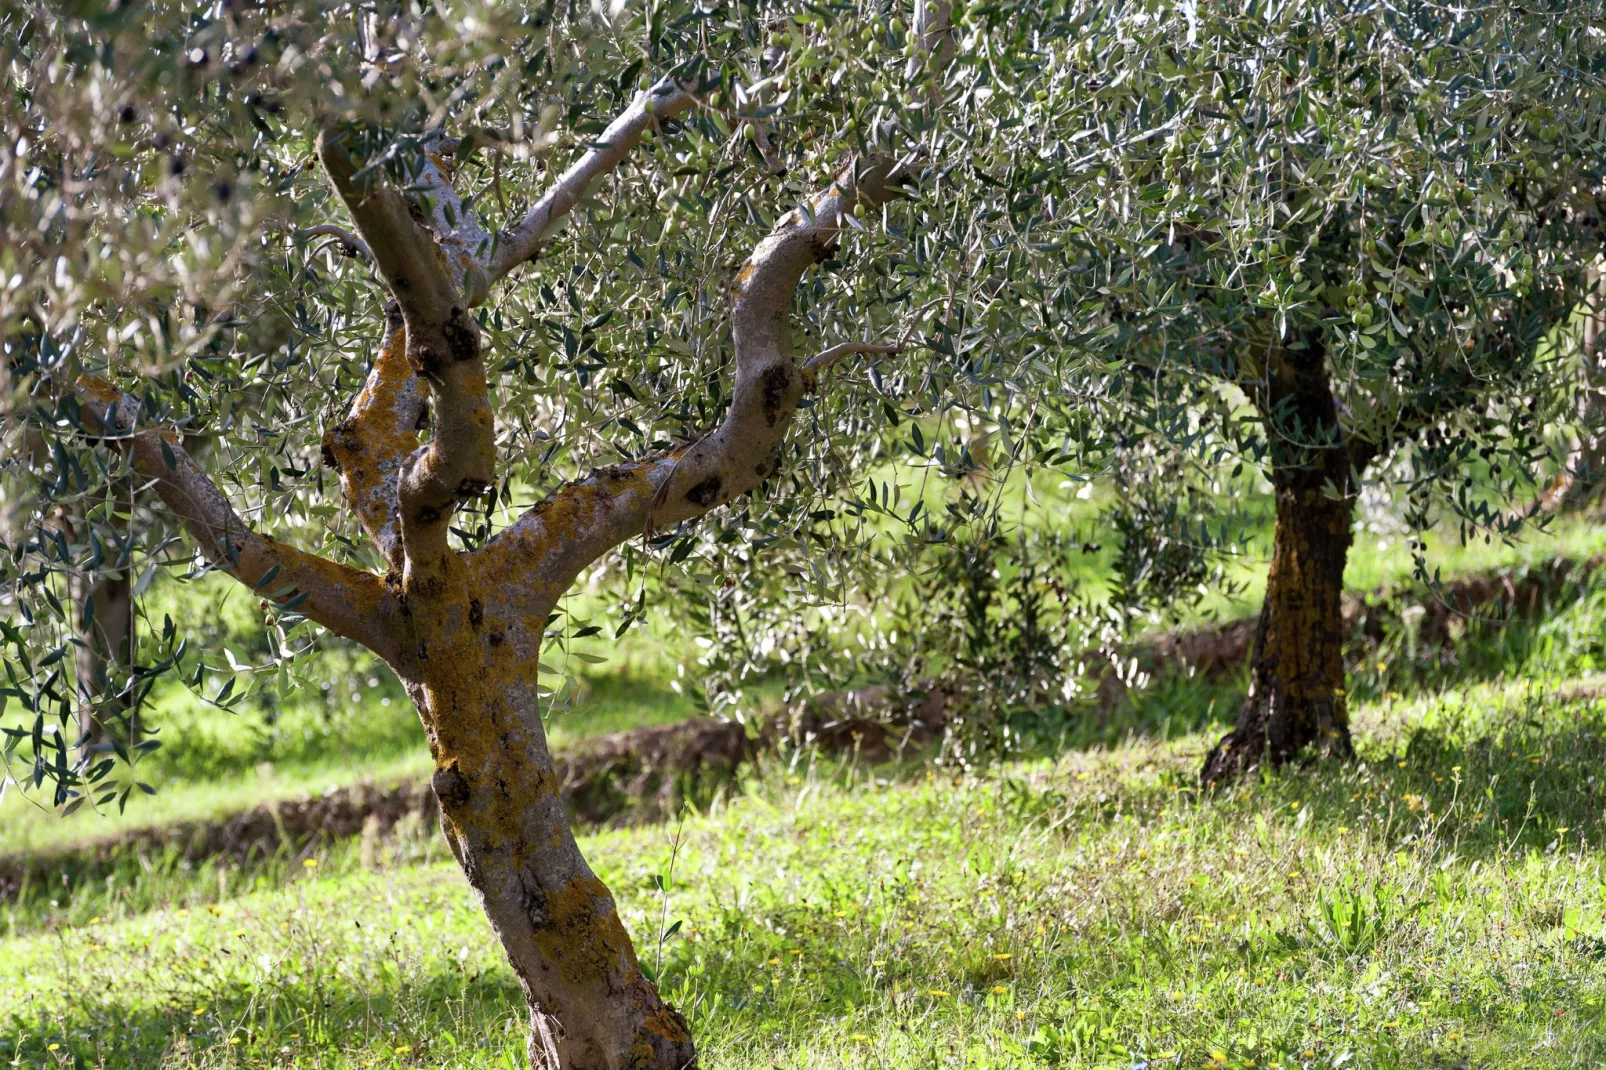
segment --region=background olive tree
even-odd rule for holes
[[[1082,38],[1061,107],[1099,118],[1085,132],[1080,178],[1101,190],[1088,212],[1065,221],[1080,270],[1102,297],[1107,324],[1098,346],[1125,361],[1128,381],[1121,405],[1110,405],[1122,438],[1170,444],[1156,454],[1220,494],[1244,463],[1261,468],[1273,491],[1277,521],[1246,706],[1237,728],[1208,757],[1201,778],[1220,783],[1264,761],[1278,765],[1306,752],[1350,757],[1339,603],[1358,490],[1367,479],[1387,479],[1406,498],[1409,523],[1453,525],[1462,539],[1511,537],[1528,518],[1536,487],[1554,469],[1553,432],[1575,412],[1579,332],[1572,328],[1601,250],[1601,38],[1584,7],[1481,4],[1455,9],[1345,2],[1277,5],[1190,5],[1162,15],[1118,10]]]
[[[1340,601],[1358,491],[1368,482],[1402,498],[1406,522],[1419,534],[1441,525],[1464,539],[1512,538],[1534,515],[1540,486],[1572,487],[1558,468],[1589,469],[1580,445],[1592,442],[1595,383],[1587,322],[1601,244],[1602,41],[1583,7],[1492,3],[1459,8],[1338,3],[1073,6],[1060,14],[1075,30],[1049,38],[1044,79],[1022,89],[1061,120],[1018,202],[1040,206],[1034,237],[1060,260],[1021,309],[1038,307],[1054,341],[1080,357],[1008,382],[1056,383],[1057,390],[948,390],[900,448],[954,479],[975,468],[968,441],[978,426],[1005,444],[980,493],[954,490],[945,510],[906,501],[891,527],[905,533],[903,558],[886,549],[865,557],[858,603],[873,607],[887,575],[934,575],[912,609],[863,626],[865,654],[845,659],[834,650],[842,619],[804,627],[761,574],[725,587],[708,613],[731,634],[709,657],[731,681],[727,694],[780,665],[800,691],[842,687],[867,677],[897,679],[906,690],[947,664],[945,684],[999,699],[1008,692],[966,669],[967,631],[923,628],[972,587],[953,582],[953,538],[979,545],[998,534],[1001,478],[1011,470],[1060,469],[1077,481],[1101,477],[1118,495],[1095,539],[1119,546],[1109,598],[1068,598],[1058,618],[1077,617],[1055,677],[1074,675],[1081,648],[1115,644],[1136,623],[1223,585],[1222,558],[1245,552],[1255,512],[1233,504],[1269,484],[1276,514],[1268,584],[1242,720],[1205,763],[1206,784],[1310,752],[1350,757]],[[984,631],[1004,643],[1020,610],[1000,598]],[[975,330],[1001,313],[982,299],[965,324]],[[976,576],[1014,575],[1006,554]],[[1420,575],[1433,579],[1423,541],[1413,540]]]

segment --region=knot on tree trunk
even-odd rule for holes
[[[443,809],[449,813],[462,808],[468,802],[471,792],[469,781],[461,772],[455,760],[448,765],[436,770],[432,778],[432,787]]]

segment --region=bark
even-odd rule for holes
[[[76,600],[81,613],[86,605],[93,605],[93,620],[82,635],[83,645],[76,649],[76,663],[79,694],[78,718],[79,746],[86,751],[104,741],[108,726],[124,721],[130,704],[134,638],[132,586],[127,569],[117,575],[98,575],[82,585]],[[132,743],[132,727],[128,726]]]
[[[694,1048],[684,1021],[664,1003],[641,971],[610,891],[587,866],[572,835],[544,734],[534,668],[545,621],[484,609],[496,602],[490,582],[454,556],[448,596],[411,610],[419,644],[416,663],[417,695],[437,768],[432,783],[441,805],[443,833],[480,900],[532,1009],[531,1062],[534,1067],[684,1067],[694,1064]]]
[[[542,723],[536,668],[549,614],[580,572],[626,538],[703,515],[754,489],[778,469],[778,453],[799,403],[829,365],[853,353],[890,351],[871,343],[843,343],[804,363],[791,352],[790,321],[795,288],[809,268],[831,255],[854,207],[877,208],[913,179],[920,156],[853,158],[825,190],[783,218],[735,274],[728,293],[735,373],[724,421],[690,444],[601,469],[565,485],[474,554],[453,552],[445,537],[456,504],[491,485],[496,457],[494,425],[473,306],[485,302],[491,286],[533,257],[559,220],[659,122],[696,104],[692,90],[667,79],[644,91],[512,229],[490,236],[451,186],[458,139],[432,134],[402,189],[354,154],[351,128],[332,122],[318,136],[318,155],[357,229],[349,244],[372,260],[396,300],[377,358],[347,420],[324,437],[324,462],[338,468],[348,505],[391,564],[383,579],[285,547],[247,527],[170,433],[138,426],[139,405],[101,381],[80,383],[79,403],[93,418],[84,425],[129,453],[134,467],[182,520],[206,559],[272,599],[374,650],[394,668],[418,710],[432,751],[443,833],[484,908],[532,1008],[529,1058],[534,1068],[686,1070],[697,1058],[687,1025],[643,974],[610,892],[588,867],[572,835]],[[950,49],[946,3],[922,4],[917,29],[934,77]]]
[[[793,360],[788,332],[792,294],[803,273],[833,248],[837,231],[858,200],[875,205],[890,195],[903,175],[891,160],[851,163],[809,209],[786,216],[737,273],[730,296],[736,371],[730,408],[722,424],[691,444],[595,472],[556,491],[473,555],[444,554],[428,573],[410,568],[403,585],[414,646],[397,671],[416,682],[415,699],[431,740],[444,833],[484,907],[532,1007],[531,1062],[536,1067],[681,1069],[695,1064],[695,1050],[685,1023],[643,975],[608,888],[590,871],[574,843],[542,727],[534,673],[547,616],[578,574],[601,554],[644,530],[699,516],[754,488],[777,469],[776,454],[815,370]]]
[[[1280,766],[1308,752],[1342,760],[1353,758],[1344,687],[1342,581],[1351,540],[1357,476],[1375,453],[1369,443],[1347,439],[1340,424],[1320,339],[1312,334],[1297,348],[1274,348],[1265,358],[1267,373],[1253,392],[1271,437],[1271,473],[1275,496],[1275,531],[1266,594],[1256,630],[1249,693],[1235,729],[1220,740],[1206,758],[1200,780],[1206,788],[1224,784],[1261,765]]]
[[[1249,694],[1236,728],[1215,745],[1200,776],[1207,787],[1223,783],[1260,764],[1283,765],[1311,746],[1324,756],[1347,759],[1353,756],[1344,693],[1342,580],[1350,537],[1353,499],[1332,500],[1318,491],[1278,490],[1276,498],[1276,529],[1266,595],[1255,633]]]

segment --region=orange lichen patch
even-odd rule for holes
[[[405,330],[397,329],[386,338],[364,388],[354,403],[349,419],[326,434],[324,443],[329,460],[340,470],[343,492],[365,531],[383,546],[382,531],[391,521],[395,510],[393,478],[403,460],[418,446],[419,393],[412,371],[404,356]]]
[[[545,893],[546,923],[533,933],[533,941],[543,956],[556,965],[561,978],[569,985],[584,985],[628,971],[639,976],[632,945],[619,918],[609,889],[595,876],[587,875],[572,879],[559,890]]]
[[[651,1066],[662,1046],[662,1040],[674,1045],[686,1043],[692,1038],[684,1020],[653,991],[650,998],[637,997],[634,1002],[640,1016],[640,1023],[637,1028],[636,1041],[631,1050],[633,1059],[641,1066]]]
[[[114,405],[121,401],[125,393],[100,376],[86,374],[80,376],[76,384],[78,392],[99,403],[102,407]]]
[[[447,257],[447,252],[440,241],[436,241],[433,245],[434,252],[438,265],[444,274],[450,277],[452,273],[451,268],[452,266]]]

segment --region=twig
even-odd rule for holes
[[[858,354],[895,354],[903,351],[904,347],[903,343],[883,344],[864,342],[844,342],[830,347],[805,363],[803,371],[810,376],[814,376],[846,356]]]
[[[293,228],[287,224],[275,221],[269,224],[270,229],[289,233],[294,241],[303,242],[316,237],[327,236],[332,237],[340,244],[343,254],[349,257],[360,257],[372,264],[373,256],[368,245],[358,236],[345,228],[332,224],[321,224],[302,229]]]

